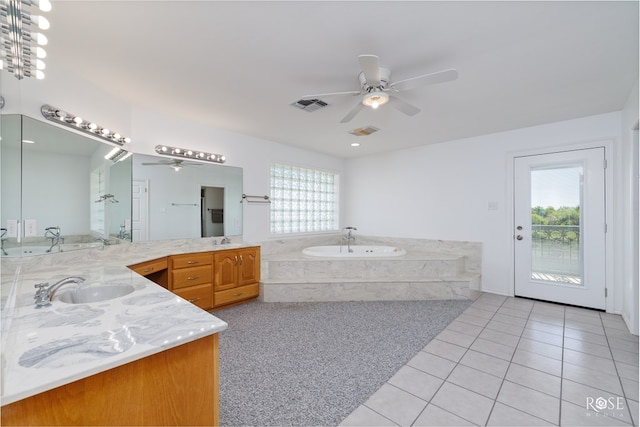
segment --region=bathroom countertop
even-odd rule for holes
[[[253,246],[248,244],[211,245],[208,239],[186,240],[118,245],[104,248],[45,255],[3,262],[2,282],[12,281],[12,286],[2,311],[2,387],[1,404],[5,405],[180,345],[224,330],[228,326],[225,322],[128,269],[129,265],[174,254],[222,250]],[[136,290],[127,295],[107,301],[85,304],[68,304],[55,299],[51,306],[36,309],[33,301],[34,285],[41,282],[53,283],[66,276],[80,276],[86,279],[84,286],[100,283],[117,283],[132,285]],[[60,288],[58,295],[77,285],[69,284]]]

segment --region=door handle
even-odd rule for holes
[[[516,238],[518,240],[523,240],[523,236],[521,235],[517,235]]]

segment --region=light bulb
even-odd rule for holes
[[[45,76],[44,72],[40,70],[36,70],[35,77],[36,75],[36,79],[41,80],[45,78]]]
[[[40,33],[32,33],[31,35],[33,40],[34,39],[37,43],[37,44],[42,46],[47,45],[48,41],[47,37],[44,34]]]
[[[40,29],[45,30],[49,29],[50,28],[50,24],[48,20],[45,17],[36,15],[32,17],[32,22],[36,23]]]
[[[37,48],[36,46],[36,54],[37,58],[45,58],[46,56],[46,52],[43,48],[38,46]]]
[[[46,67],[45,63],[41,59],[37,59],[36,62],[36,68],[39,70],[44,70]]]
[[[377,109],[379,106],[379,105],[378,101],[373,101],[371,105],[371,106],[373,109]]]
[[[37,0],[33,3],[36,3],[41,11],[47,12],[51,11],[52,7],[52,6],[49,0]]]

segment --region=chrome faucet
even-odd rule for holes
[[[99,238],[99,237],[94,240],[96,241],[101,241],[104,246],[108,246],[112,244],[111,243],[109,239],[105,238]]]
[[[130,234],[126,229],[125,225],[123,223],[121,226],[120,224],[120,229],[118,234],[118,238],[121,239],[128,239],[130,238]]]
[[[57,290],[64,285],[70,283],[74,283],[79,284],[84,282],[86,280],[84,278],[77,276],[71,276],[62,279],[54,284],[50,286],[47,282],[34,285],[37,290],[34,296],[35,304],[37,308],[45,307],[51,305],[51,302]]]
[[[341,248],[340,249],[342,252],[342,241],[346,240],[347,244],[347,251],[352,254],[353,250],[351,247],[351,242],[355,242],[356,238],[356,236],[352,233],[358,229],[354,227],[345,227],[342,232]]]
[[[60,246],[61,240],[64,241],[64,238],[60,236],[61,232],[59,225],[54,227],[46,227],[44,237],[51,240],[51,245],[48,250],[46,250],[47,253],[51,252],[54,246],[58,246],[58,252],[60,252]]]
[[[220,244],[230,244],[231,242],[230,238],[226,236],[224,236],[221,240]]]
[[[8,239],[7,234],[7,229],[5,228],[0,228],[0,249],[3,255],[8,256],[8,254],[4,248],[4,242]]]

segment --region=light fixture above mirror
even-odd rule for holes
[[[130,138],[123,136],[116,132],[111,131],[90,121],[84,120],[80,117],[69,113],[56,107],[55,107],[46,104],[41,107],[41,112],[44,117],[49,120],[95,136],[103,139],[109,142],[117,144],[121,146],[131,142]]]
[[[186,158],[203,161],[223,164],[226,160],[224,155],[208,153],[201,151],[182,148],[166,146],[167,145],[156,145],[155,150],[158,154],[181,158]]]
[[[5,0],[0,5],[0,26],[1,30],[0,43],[0,69],[5,68],[20,80],[26,77],[35,77],[43,80],[45,65],[43,59],[47,56],[42,46],[47,44],[48,40],[44,34],[30,29],[45,30],[49,29],[49,22],[44,16],[32,14],[29,8],[36,5],[43,13],[51,10],[51,4],[49,0]]]

